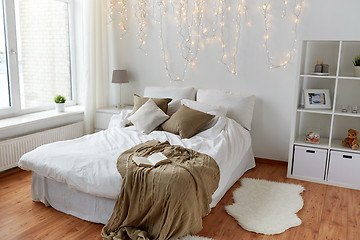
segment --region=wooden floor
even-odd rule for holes
[[[232,191],[240,186],[238,182],[232,187],[220,202],[203,221],[203,229],[198,235],[220,240],[272,239],[277,240],[309,240],[313,239],[320,240],[327,239],[360,240],[360,191],[288,179],[286,177],[286,166],[282,164],[258,163],[255,169],[248,171],[243,177],[259,178],[282,182],[302,184],[306,190],[302,194],[304,201],[304,208],[297,214],[303,221],[302,225],[290,229],[279,235],[269,236],[254,233],[243,230],[232,217],[225,212],[224,207],[232,203]],[[74,239],[79,240],[101,239],[99,234],[103,225],[87,222],[57,211],[50,207],[46,207],[41,203],[32,202],[30,194],[31,173],[17,169],[0,174],[0,239],[14,239],[18,240],[29,239]]]

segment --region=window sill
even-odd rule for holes
[[[81,121],[83,121],[84,117],[84,107],[80,105],[70,106],[66,107],[65,112],[59,113],[54,110],[43,111],[35,113],[26,114],[19,116],[2,119],[0,121],[0,140],[4,140],[15,137],[21,136],[42,130],[49,129]]]

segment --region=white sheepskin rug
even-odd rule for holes
[[[242,227],[246,230],[268,235],[279,234],[291,227],[299,226],[302,222],[296,214],[303,206],[303,200],[300,194],[305,189],[300,185],[274,182],[258,179],[245,178],[240,181],[242,186],[234,191],[233,194],[234,204],[225,207],[227,213],[236,219],[240,225]]]
[[[214,240],[209,238],[197,236],[187,235],[178,239],[175,240]]]

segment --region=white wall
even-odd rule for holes
[[[136,35],[138,25],[132,8],[128,11],[130,18],[129,35],[120,41],[118,28],[114,25],[108,27],[112,29],[110,40],[110,69],[127,69],[132,75],[131,83],[123,86],[123,91],[127,91],[123,98],[128,103],[132,103],[132,93],[142,94],[145,86],[153,85],[166,86],[192,86],[196,88],[214,88],[253,93],[257,96],[252,131],[254,152],[257,157],[287,161],[290,135],[291,121],[293,113],[294,91],[297,69],[298,53],[286,68],[269,69],[264,46],[264,22],[261,7],[262,0],[248,1],[248,20],[252,22],[250,27],[243,25],[239,47],[238,63],[239,69],[239,76],[232,76],[218,61],[221,55],[221,49],[219,43],[209,44],[199,52],[197,66],[189,71],[187,77],[184,82],[176,82],[170,83],[166,76],[160,50],[158,26],[152,22],[147,45],[148,55],[137,49],[138,42]],[[360,39],[360,33],[357,18],[360,7],[360,1],[354,0],[333,1],[321,0],[306,0],[304,6],[298,30],[298,39],[307,38],[313,38]],[[295,22],[288,21],[282,24],[280,20],[278,25],[272,25],[270,35],[270,46],[275,58],[283,56],[288,49],[287,44],[291,44],[293,36],[290,30]],[[119,93],[118,86],[110,85],[110,104],[118,103]],[[280,17],[282,9],[280,4],[272,7],[273,21]],[[168,36],[167,40],[176,42],[176,36]],[[172,50],[176,49],[175,45],[171,45]],[[291,12],[289,8],[288,17]]]

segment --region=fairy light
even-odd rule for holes
[[[189,67],[195,67],[197,59],[201,44],[200,43],[201,32],[203,29],[202,21],[204,14],[205,4],[204,6],[205,1],[203,0],[194,1],[193,7],[189,5],[189,0],[182,0],[174,2],[170,1],[172,7],[175,14],[175,19],[178,30],[178,33],[182,40],[179,45],[180,51],[180,55],[184,60],[184,64],[182,72],[179,76],[175,76],[175,74],[170,71],[170,66],[168,56],[169,54],[165,45],[165,40],[163,34],[163,27],[164,23],[162,17],[160,17],[160,41],[161,49],[164,61],[165,71],[167,75],[171,81],[184,81],[185,75]],[[166,4],[164,0],[160,4],[160,13],[166,10]]]
[[[136,10],[135,15],[138,21],[139,25],[138,31],[137,35],[139,43],[138,49],[142,50],[145,54],[146,56],[147,54],[147,53],[144,47],[145,43],[146,45],[146,40],[145,40],[147,36],[146,32],[148,13],[148,7],[147,0],[137,0],[137,4],[136,2],[135,7]]]
[[[165,71],[166,75],[170,78],[170,81],[184,81],[187,69],[189,65],[189,61],[185,61],[184,67],[181,76],[176,76],[172,73],[170,72],[168,54],[166,53],[165,46],[165,42],[163,34],[163,18],[166,14],[167,10],[167,6],[165,0],[162,0],[159,4],[160,18],[159,16],[160,34],[159,36],[160,40],[160,45],[164,63]]]
[[[109,23],[110,23],[114,21],[115,16],[119,16],[119,22],[116,24],[119,26],[120,30],[120,39],[122,39],[127,33],[127,29],[126,24],[128,20],[127,15],[127,6],[125,2],[125,0],[109,0],[108,6],[107,10]]]
[[[220,33],[220,38],[222,50],[222,56],[220,61],[232,75],[237,75],[237,70],[238,68],[236,59],[237,59],[241,28],[241,13],[246,14],[246,8],[245,1],[241,1],[236,7],[232,8],[230,6],[226,6],[225,0],[219,0],[220,2],[219,13],[221,17],[221,21],[220,24],[221,28]],[[230,42],[226,43],[225,36],[224,31],[225,33],[225,16],[228,9],[235,9],[234,11],[235,16],[232,20],[234,23],[228,25],[233,25],[235,28],[235,33],[233,34],[234,40],[234,44],[230,44]]]
[[[251,22],[249,20],[248,22],[247,11],[247,1],[245,0],[241,0],[241,13],[244,17],[244,21],[247,22],[248,27],[249,26],[251,26]]]
[[[287,66],[292,59],[293,56],[296,50],[296,45],[298,32],[297,29],[300,18],[302,8],[303,4],[303,0],[295,0],[295,6],[293,11],[294,17],[294,31],[293,29],[294,35],[294,40],[293,40],[289,51],[286,53],[285,60],[278,62],[280,63],[275,63],[273,62],[271,53],[268,44],[269,40],[271,39],[269,33],[270,27],[271,25],[269,21],[270,21],[271,16],[269,12],[269,11],[271,7],[271,0],[264,0],[262,4],[262,8],[264,20],[265,33],[264,37],[265,41],[264,46],[265,46],[267,59],[269,66],[270,69],[274,68],[285,67]],[[284,0],[284,8],[282,13],[282,17],[285,17],[286,13],[286,9],[288,4],[288,0]]]
[[[286,16],[287,12],[287,7],[288,1],[286,0],[284,0],[283,3],[284,4],[282,12],[282,16],[280,17],[284,18]]]
[[[179,77],[175,77],[175,74],[170,72],[168,55],[163,34],[163,19],[161,19],[160,34],[160,41],[161,49],[164,61],[165,70],[167,75],[171,80],[171,81],[184,80],[185,74],[189,66],[193,68],[196,64],[198,52],[200,51],[200,47],[204,48],[204,44],[200,42],[201,34],[206,39],[209,37],[216,38],[217,26],[220,26],[219,40],[222,48],[222,56],[220,61],[230,73],[237,75],[237,62],[238,48],[240,36],[241,17],[242,13],[246,17],[247,8],[246,4],[246,0],[239,0],[238,6],[226,5],[225,0],[218,0],[216,5],[217,9],[214,13],[215,18],[214,22],[219,23],[211,30],[209,35],[207,34],[208,28],[204,26],[205,12],[205,0],[200,0],[194,1],[193,9],[190,8],[188,0],[181,0],[176,3],[174,1],[170,1],[173,9],[177,17],[176,20],[179,34],[182,40],[180,47],[181,55],[184,60],[184,65],[182,73]],[[229,23],[230,26],[235,26],[235,36],[232,44],[228,43],[225,38],[225,34],[224,34],[227,24],[225,24],[225,14],[234,15],[236,16],[232,19],[233,23]],[[161,4],[163,8],[167,5],[163,0]]]
[[[160,30],[159,38],[160,38],[161,55],[164,63],[165,72],[171,81],[184,81],[187,71],[191,68],[195,68],[197,64],[199,50],[205,48],[207,44],[214,44],[218,42],[222,50],[222,55],[218,62],[224,65],[229,73],[237,75],[238,68],[237,64],[241,31],[241,24],[251,27],[252,23],[248,21],[247,14],[248,9],[246,0],[226,1],[228,0],[215,0],[211,2],[204,0],[154,0],[151,2],[148,0],[136,0],[132,6],[134,10],[138,25],[137,37],[139,42],[138,48],[148,55],[145,48],[147,40],[149,25],[152,22],[159,24]],[[270,68],[285,67],[291,60],[295,52],[295,48],[297,36],[297,28],[303,4],[303,0],[295,0],[293,12],[294,32],[294,39],[291,45],[291,49],[284,54],[284,59],[278,63],[273,63],[273,58],[268,45],[272,39],[270,34],[272,17],[270,13],[271,5],[271,0],[262,0],[260,7],[263,13],[265,30],[264,39],[264,46],[266,50],[267,60]],[[180,72],[176,73],[170,70],[172,68],[169,60],[179,58],[170,53],[171,47],[166,47],[165,26],[169,21],[175,21],[177,32],[181,40],[176,45],[183,64],[180,68]],[[127,7],[126,0],[108,0],[109,4],[107,9],[109,22],[114,21],[119,18],[118,25],[121,32],[121,39],[127,32]],[[280,2],[284,5],[281,10],[281,17],[289,19],[289,0],[284,0]]]
[[[205,5],[206,1],[205,0],[201,0],[202,8],[202,15],[200,25],[202,35],[205,39],[205,41],[207,41],[211,39],[216,39],[216,34],[218,33],[219,27],[219,20],[220,20],[219,16],[219,12],[218,10],[220,2],[219,0],[216,0],[213,5],[212,11],[205,11],[205,9],[207,9]],[[211,23],[206,22],[209,19],[213,19]]]

